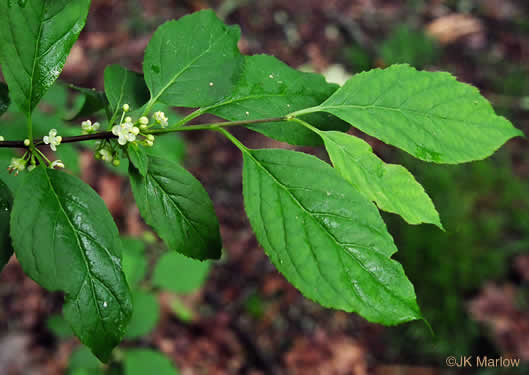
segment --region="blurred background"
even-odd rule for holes
[[[108,168],[92,157],[90,149],[64,148],[62,156],[71,172],[80,176],[102,195],[117,222],[123,236],[126,273],[133,290],[136,310],[126,341],[116,351],[114,363],[104,368],[74,338],[60,315],[63,296],[46,292],[24,275],[14,257],[0,276],[0,373],[5,374],[173,374],[326,374],[338,375],[529,374],[529,151],[526,139],[511,140],[489,160],[456,166],[434,165],[416,161],[404,153],[363,135],[385,161],[406,165],[432,196],[447,231],[443,233],[431,225],[409,226],[395,215],[383,214],[400,250],[396,256],[415,286],[421,308],[433,328],[435,336],[420,322],[389,328],[371,324],[355,315],[325,309],[303,298],[272,266],[257,243],[244,213],[241,192],[241,160],[239,151],[217,134],[198,132],[160,142],[160,150],[183,163],[205,186],[212,198],[220,221],[225,255],[220,262],[199,264],[168,252],[141,221],[125,175],[126,167]],[[243,54],[270,53],[296,68],[324,73],[329,81],[342,83],[355,72],[406,62],[420,69],[449,71],[461,81],[476,85],[500,113],[529,135],[529,3],[525,0],[415,0],[401,1],[379,0],[178,0],[93,0],[88,21],[65,66],[61,81],[102,90],[104,66],[114,62],[140,72],[143,52],[155,28],[165,21],[205,8],[213,8],[226,23],[241,25],[242,37],[239,46]],[[56,85],[44,99],[36,126],[78,129],[80,121],[68,126],[63,119],[74,117],[87,100],[65,85]],[[447,356],[509,357],[522,359],[518,368],[449,368],[445,363]],[[249,147],[289,147],[242,128],[233,132]],[[142,371],[142,347],[160,355]],[[20,117],[14,110],[7,114],[10,124],[16,124]],[[129,361],[124,354],[134,349],[139,356]],[[308,151],[327,158],[322,150],[302,148]],[[2,150],[0,160],[12,157]],[[8,183],[13,186],[20,182],[10,177]]]

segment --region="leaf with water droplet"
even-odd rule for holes
[[[240,30],[238,26],[227,26],[210,10],[203,10],[166,23],[159,27],[146,48],[144,60],[144,77],[154,102],[160,101],[170,105],[182,107],[199,107],[212,104],[229,95],[233,89],[234,83],[240,71],[242,58],[237,46],[240,35]],[[208,84],[214,82],[213,87]]]
[[[122,339],[125,333],[123,327],[130,318],[132,310],[130,292],[121,268],[121,244],[118,231],[111,215],[99,195],[81,180],[63,172],[40,166],[26,176],[14,200],[10,226],[12,242],[17,258],[26,274],[46,289],[52,291],[61,291],[65,293],[64,317],[69,323],[76,336],[103,361],[109,361],[112,350]]]
[[[31,0],[31,6],[22,7],[18,6],[10,6],[10,0],[0,0],[0,62],[5,80],[9,87],[11,97],[23,113],[27,114],[31,113],[37,104],[61,73],[69,52],[85,24],[91,0]]]

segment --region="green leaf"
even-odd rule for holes
[[[150,156],[148,173],[143,177],[136,168],[129,168],[130,179],[133,193],[142,217],[154,229],[167,245],[171,249],[190,257],[202,260],[207,259],[218,259],[221,254],[221,242],[218,222],[214,210],[213,205],[207,193],[198,180],[194,177],[179,164],[155,157]]]
[[[182,107],[199,107],[214,104],[231,93],[242,63],[242,56],[239,51],[237,45],[240,35],[240,30],[238,26],[227,26],[210,10],[204,10],[182,17],[176,21],[169,21],[158,28],[146,49],[143,66],[145,79],[151,94],[151,104],[160,101],[170,105]]]
[[[108,101],[104,93],[94,89],[90,89],[70,84],[69,87],[74,90],[79,92],[82,96],[82,101],[78,107],[72,112],[67,115],[66,118],[68,120],[72,120],[80,117],[84,117],[92,115],[98,112],[103,109],[108,105]]]
[[[81,172],[80,162],[79,151],[73,143],[67,143],[65,144],[61,144],[57,149],[56,154],[57,158],[61,160],[65,164],[65,168],[70,171],[76,176],[80,176]]]
[[[13,251],[9,234],[9,224],[12,205],[13,198],[11,193],[7,185],[0,179],[0,272],[6,264],[7,264],[13,253]]]
[[[144,279],[147,268],[147,260],[144,253],[145,251],[145,247],[143,242],[134,238],[126,237],[122,238],[123,256],[123,271],[129,286],[133,289]]]
[[[158,323],[160,311],[159,304],[156,296],[151,293],[141,291],[141,290],[134,291],[132,296],[133,304],[133,313],[126,332],[125,338],[132,339],[143,336],[151,332],[155,328],[157,323]]]
[[[208,107],[207,112],[211,113],[230,121],[281,117],[298,110],[318,105],[330,96],[339,86],[327,83],[324,77],[318,74],[301,72],[290,67],[274,57],[265,55],[245,56],[243,72],[232,94],[218,103]],[[321,139],[315,134],[301,125],[296,123],[273,122],[264,124],[248,125],[247,127],[277,140],[297,145],[321,145]],[[346,130],[349,126],[344,122],[327,114],[320,113],[308,115],[306,120],[325,130]]]
[[[104,72],[104,80],[105,92],[109,102],[113,114],[119,112],[124,104],[129,104],[130,108],[134,110],[143,106],[149,99],[149,92],[142,75],[128,70],[118,65],[109,65]]]
[[[394,146],[401,148],[419,159],[439,163],[461,163],[485,158],[491,154],[510,138],[523,134],[506,119],[495,114],[491,105],[474,87],[457,81],[452,75],[442,72],[435,73],[417,70],[407,65],[395,65],[383,70],[377,69],[355,75],[348,82],[321,105],[303,113],[319,110],[334,114],[366,133]]]
[[[79,373],[83,374],[96,375],[103,374],[103,365],[85,346],[81,346],[72,353],[69,359],[68,372],[71,375]]]
[[[2,82],[0,82],[0,116],[6,112],[10,104],[10,102],[8,86]]]
[[[0,0],[0,61],[5,80],[9,87],[12,99],[26,115],[30,114],[48,89],[55,81],[60,74],[70,50],[84,26],[90,4],[90,0],[33,0],[25,7],[21,7],[10,0]]]
[[[163,255],[159,260],[155,268],[152,282],[154,286],[177,293],[190,293],[195,291],[201,287],[205,281],[208,275],[210,267],[210,263],[195,260],[174,252],[170,252]]]
[[[117,228],[102,199],[87,185],[77,178],[56,170],[39,167],[27,175],[14,200],[11,222],[11,234],[14,251],[25,273],[49,291],[63,291],[65,295],[64,315],[76,335],[104,362],[109,360],[112,349],[121,341],[131,314],[130,292],[121,269],[121,245]]]
[[[21,176],[16,176],[13,174],[9,174],[7,168],[10,163],[12,158],[17,157],[21,157],[15,153],[13,149],[4,148],[0,150],[0,179],[7,185],[9,189],[14,195],[21,184],[23,179]]]
[[[155,156],[169,160],[174,161],[172,162],[182,163],[184,159],[186,151],[185,143],[183,139],[179,134],[172,133],[168,133],[161,136],[156,137],[154,146],[146,149],[147,154],[151,156]]]
[[[347,180],[361,193],[370,200],[375,202],[381,210],[401,215],[409,224],[431,223],[436,225],[442,229],[439,215],[431,199],[409,171],[401,165],[386,164],[374,154],[368,143],[356,137],[341,132],[328,131],[319,133],[323,139],[327,150],[334,166],[343,177]]]
[[[129,159],[132,164],[139,172],[142,176],[146,176],[148,169],[148,161],[149,163],[148,157],[143,147],[141,147],[136,143],[129,143],[127,147],[127,154]]]
[[[125,353],[124,367],[125,371],[125,375],[143,375],[152,373],[154,368],[157,375],[178,375],[179,371],[174,366],[168,357],[157,351],[146,349],[138,349],[134,350],[130,350]]]
[[[371,322],[391,325],[421,318],[412,284],[408,281],[400,264],[389,257],[397,250],[376,207],[357,191],[328,164],[313,156],[288,150],[244,150],[243,185],[245,208],[257,238],[278,270],[307,297],[327,307],[356,312]]]
[[[48,328],[53,334],[59,338],[68,338],[74,335],[68,323],[62,316],[57,314],[58,315],[53,315],[48,318],[46,324]]]
[[[433,63],[437,61],[442,50],[439,47],[437,40],[421,31],[412,29],[407,24],[402,24],[397,27],[390,33],[390,37],[383,42],[380,47],[380,56],[385,65],[401,63],[407,63],[417,67],[421,67]]]

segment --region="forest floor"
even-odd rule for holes
[[[241,190],[241,157],[238,150],[216,133],[186,134],[186,167],[202,182],[212,197],[219,220],[226,256],[212,271],[203,288],[184,301],[200,314],[190,322],[183,322],[172,313],[167,302],[171,297],[161,293],[162,317],[155,331],[140,344],[155,347],[170,356],[183,374],[272,374],[387,375],[408,374],[425,375],[469,373],[448,370],[442,361],[436,364],[418,359],[395,361],[386,339],[387,328],[369,323],[353,314],[325,309],[307,300],[277,272],[257,243],[244,213]],[[370,66],[385,66],[377,47],[398,23],[407,22],[437,38],[445,53],[432,67],[448,69],[461,80],[476,85],[489,98],[511,109],[518,126],[529,135],[529,121],[520,99],[498,89],[497,78],[506,66],[497,61],[509,61],[511,66],[529,66],[529,32],[521,33],[516,20],[523,19],[529,24],[528,6],[513,1],[489,0],[481,2],[479,11],[466,13],[457,1],[409,1],[413,6],[382,0],[312,0],[222,1],[218,0],[152,1],[93,0],[87,26],[73,49],[61,80],[101,90],[104,66],[117,63],[140,72],[143,51],[155,27],[166,19],[175,18],[203,8],[212,7],[229,23],[240,23],[242,31],[241,50],[246,54],[269,53],[295,67],[305,65],[321,72],[338,63],[353,73],[358,67],[344,51],[354,43],[371,58]],[[67,366],[69,355],[77,344],[76,340],[59,340],[47,329],[46,320],[51,314],[60,312],[63,296],[46,292],[23,274],[16,260],[12,259],[0,276],[0,366],[2,374],[63,374]],[[529,361],[529,321],[527,312],[514,309],[499,286],[484,286],[474,297],[474,316],[490,329],[491,342]],[[88,155],[83,155],[82,177],[101,194],[125,234],[139,235],[146,229],[134,206],[127,180],[104,169]],[[515,141],[509,147],[517,175],[529,179],[527,144]],[[249,147],[291,147],[238,128],[234,133]],[[520,278],[527,277],[528,259],[520,256],[517,261]],[[370,140],[380,154],[388,152],[385,146]],[[506,324],[511,331],[499,329],[500,323]],[[303,149],[323,156],[321,150]]]

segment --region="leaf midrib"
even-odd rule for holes
[[[65,210],[59,197],[54,187],[48,174],[47,170],[43,170],[46,177],[50,190],[53,194],[57,202],[59,208],[62,213],[66,219],[74,235],[84,263],[86,268],[86,274],[90,276],[89,280],[90,284],[90,288],[92,293],[92,297],[97,310],[98,315],[101,321],[104,321],[103,316],[100,309],[93,284],[92,279],[98,279],[92,273],[89,264],[88,260],[81,244],[78,233],[75,227],[71,221]],[[75,299],[77,298],[84,282],[82,282],[78,292],[77,291]],[[101,284],[104,285],[104,283]]]
[[[290,191],[287,186],[283,184],[251,154],[251,150],[246,149],[241,150],[248,155],[258,166],[284,190],[285,190],[294,202],[321,228],[326,235],[330,237],[333,242],[341,249],[343,248],[340,242],[322,225],[320,221],[314,218],[310,211],[308,211]],[[376,278],[371,271],[366,269],[363,263],[358,260],[349,251],[348,253],[363,270],[379,285],[387,291],[390,295],[403,302],[411,311],[415,311],[408,306],[404,299],[397,295],[385,285]],[[358,293],[353,285],[351,289],[357,296],[360,300],[364,300]],[[346,268],[340,255],[337,254],[344,268]],[[369,249],[384,256],[386,255],[373,249]],[[333,289],[335,288],[333,284],[329,282],[329,283]],[[366,249],[366,246],[360,246],[361,248]],[[391,255],[387,258],[391,260]]]
[[[351,104],[337,105],[323,105],[312,108],[315,110],[311,112],[334,110],[353,109],[364,110],[375,109],[379,110],[405,113],[408,112],[420,116],[428,118],[434,118],[440,120],[445,120],[474,125],[479,126],[483,126],[489,122],[477,122],[469,121],[465,119],[458,118],[454,118],[417,110],[406,108],[401,108],[384,106],[369,104],[371,105],[355,105]],[[490,115],[498,117],[497,115],[493,114],[488,114]]]
[[[175,83],[175,81],[191,67],[195,62],[201,58],[206,54],[226,35],[230,32],[230,28],[226,28],[224,33],[219,36],[214,42],[210,44],[206,50],[193,59],[192,59],[190,63],[185,66],[171,78],[167,84],[160,90],[158,94],[151,98],[150,103],[156,103],[166,90]]]
[[[35,46],[33,58],[33,65],[31,74],[30,79],[30,89],[28,99],[29,97],[28,108],[28,117],[31,114],[33,105],[33,84],[38,57],[38,50],[40,49],[40,45],[43,27],[44,23],[42,17],[47,12],[46,1],[43,1],[43,5],[39,19],[39,30],[36,41]]]

